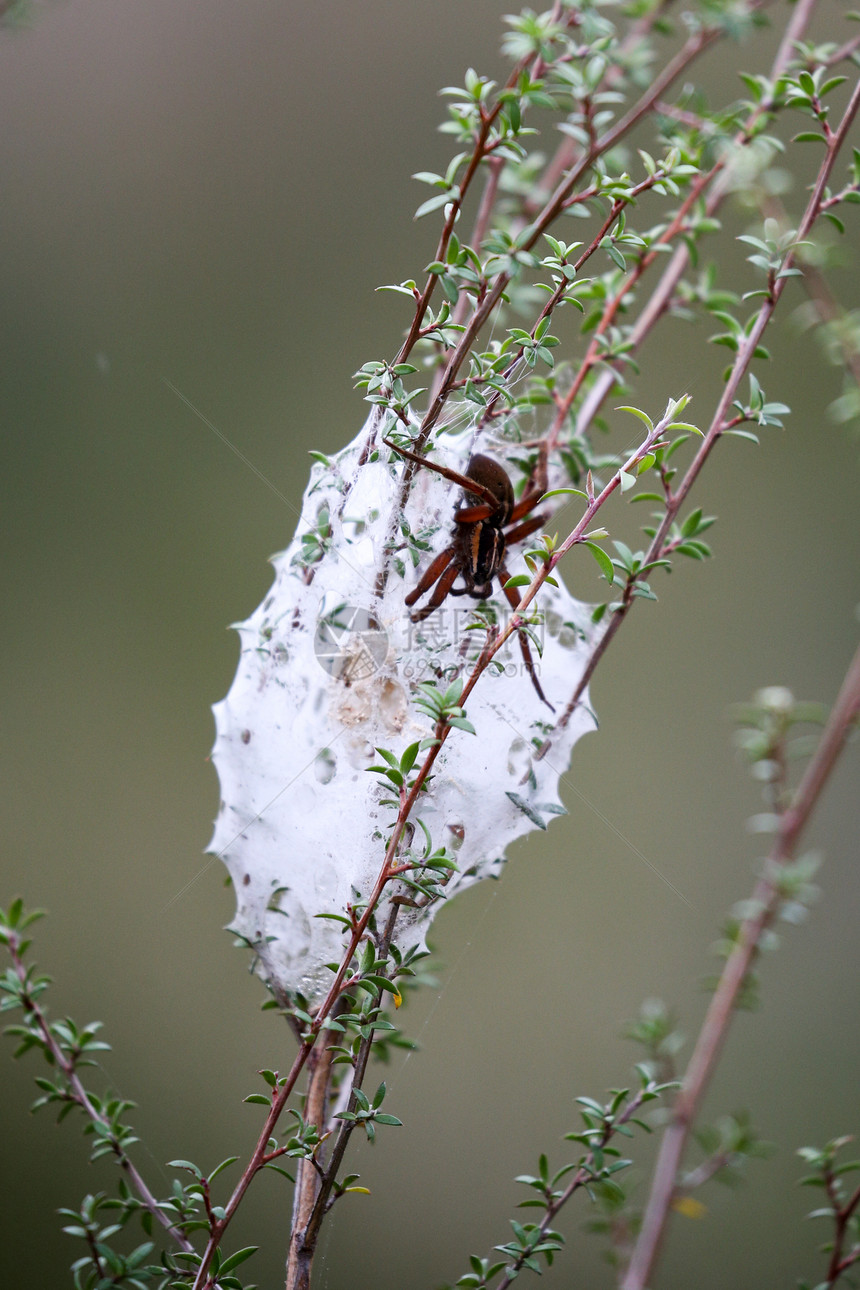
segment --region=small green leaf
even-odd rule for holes
[[[542,495],[540,502],[552,497],[564,495],[570,495],[585,498],[588,496],[582,491],[572,487],[565,487],[552,490]]]
[[[416,211],[413,218],[417,220],[437,209],[444,206],[453,201],[459,200],[460,195],[459,190],[455,188],[448,192],[440,193],[424,202]]]
[[[638,418],[646,424],[650,432],[653,432],[654,426],[650,417],[643,411],[635,407],[628,405],[622,405],[615,409],[618,411],[624,411],[630,413]]]
[[[254,1246],[250,1246],[242,1249],[227,1257],[221,1264],[218,1275],[220,1276],[238,1266],[252,1256],[256,1252],[259,1247]]]
[[[611,559],[604,550],[595,543],[587,541],[585,544],[591,552],[607,581],[611,586],[614,582],[614,570]]]
[[[538,812],[528,803],[517,794],[511,791],[507,791],[506,795],[517,808],[534,824],[542,830],[546,830],[546,824]]]
[[[238,1157],[234,1156],[235,1157],[228,1157],[218,1165],[215,1168],[210,1174],[207,1181],[211,1184],[211,1183],[224,1169],[228,1168],[231,1164],[235,1163]]]

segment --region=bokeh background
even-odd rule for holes
[[[254,609],[271,582],[266,557],[289,542],[312,448],[336,451],[365,416],[349,377],[364,360],[394,353],[406,315],[399,297],[374,294],[375,285],[417,275],[431,256],[436,226],[411,222],[424,192],[408,175],[445,163],[438,86],[458,81],[468,65],[498,75],[501,2],[213,0],[72,0],[33,7],[27,27],[0,31],[2,317],[3,725],[3,902],[18,893],[51,912],[38,931],[37,959],[54,977],[52,1013],[105,1021],[105,1080],[139,1104],[140,1164],[156,1191],[168,1188],[166,1160],[189,1157],[205,1167],[250,1149],[260,1110],[241,1104],[262,1067],[287,1067],[291,1049],[223,927],[233,907],[220,865],[203,856],[218,801],[209,706],[228,690],[239,650],[226,625]],[[691,1036],[704,1009],[710,945],[730,904],[748,893],[758,845],[743,826],[759,799],[732,747],[728,707],[766,683],[788,684],[800,697],[831,701],[857,641],[859,444],[856,429],[830,426],[823,412],[840,383],[789,319],[803,295],[793,285],[763,378],[769,396],[793,405],[786,431],[765,431],[759,450],[735,440],[720,447],[695,499],[718,517],[712,561],[658,581],[659,605],[642,605],[607,656],[591,691],[602,729],[578,745],[563,793],[571,814],[516,847],[501,882],[471,889],[433,924],[439,987],[419,994],[403,1020],[422,1050],[389,1068],[389,1108],[406,1122],[354,1157],[372,1196],[347,1199],[329,1224],[317,1272],[324,1290],[434,1286],[467,1270],[467,1256],[504,1240],[520,1192],[511,1180],[546,1150],[557,1165],[570,1157],[560,1135],[578,1125],[573,1098],[626,1084],[636,1052],[621,1033],[645,996],[666,997]],[[661,1286],[791,1285],[821,1265],[795,1147],[860,1130],[860,906],[857,835],[857,749],[841,764],[807,840],[826,854],[819,906],[763,967],[763,1009],[739,1017],[706,1110],[711,1117],[747,1107],[757,1129],[779,1148],[738,1193],[712,1186],[701,1221],[676,1218],[658,1281]],[[110,1165],[88,1166],[78,1124],[27,1115],[36,1060],[13,1065],[10,1044],[2,1057],[2,1247],[15,1290],[64,1286],[78,1246],[60,1232],[55,1209],[112,1184]],[[685,388],[695,395],[689,414],[707,422],[720,364],[702,329],[678,326],[645,353],[637,403],[656,412]],[[265,1287],[280,1285],[290,1197],[276,1176],[263,1179],[232,1236],[264,1247],[247,1274]],[[560,1223],[571,1244],[551,1275],[555,1285],[613,1284],[579,1204]],[[776,36],[763,32],[748,55],[723,47],[695,75],[733,93],[735,64],[765,66]],[[207,425],[208,420],[290,501],[288,506]],[[818,34],[835,31],[841,4],[822,3]],[[594,568],[573,579],[584,598],[601,596]],[[839,275],[843,299],[857,302],[857,269]],[[636,1146],[643,1185],[650,1146]]]

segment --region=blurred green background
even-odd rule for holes
[[[106,1079],[139,1104],[140,1164],[156,1191],[167,1190],[166,1160],[189,1157],[205,1168],[251,1147],[260,1109],[241,1105],[262,1067],[287,1067],[291,1050],[223,930],[233,904],[220,865],[203,856],[218,801],[209,706],[229,688],[239,650],[226,625],[249,614],[271,583],[266,557],[291,539],[295,515],[164,383],[171,382],[297,507],[311,449],[337,450],[365,416],[349,376],[365,360],[394,353],[406,315],[402,301],[373,287],[418,274],[431,257],[437,228],[410,218],[425,194],[408,175],[445,163],[438,86],[458,82],[467,66],[498,75],[499,0],[388,3],[71,0],[33,8],[30,28],[0,32],[3,289],[2,453],[4,902],[17,892],[52,915],[38,930],[37,959],[55,978],[51,1012],[106,1022]],[[691,1036],[702,1013],[709,947],[730,904],[748,893],[757,845],[743,826],[759,799],[732,747],[727,708],[767,683],[787,684],[801,697],[831,701],[857,641],[857,429],[831,427],[822,410],[839,391],[838,377],[788,322],[803,294],[792,285],[762,383],[794,409],[785,431],[765,431],[760,450],[735,440],[720,447],[695,500],[718,517],[712,562],[654,581],[661,601],[637,611],[601,667],[592,692],[602,729],[577,747],[564,795],[571,814],[516,848],[502,881],[468,891],[433,924],[440,989],[419,994],[404,1020],[423,1050],[389,1069],[389,1109],[406,1122],[354,1157],[373,1196],[342,1201],[322,1247],[317,1283],[326,1290],[433,1286],[466,1270],[467,1255],[504,1240],[519,1191],[511,1181],[547,1149],[555,1165],[569,1158],[560,1134],[578,1125],[573,1098],[625,1084],[637,1052],[619,1036],[645,996],[665,996]],[[860,897],[857,879],[857,749],[841,765],[807,841],[827,853],[818,908],[763,968],[763,1010],[739,1017],[707,1107],[711,1116],[748,1107],[756,1128],[780,1148],[739,1193],[711,1187],[704,1220],[675,1219],[658,1283],[663,1286],[793,1285],[798,1274],[815,1276],[817,1228],[799,1221],[815,1197],[797,1190],[796,1146],[860,1129]],[[88,1166],[78,1124],[27,1117],[36,1060],[13,1065],[8,1044],[1,1061],[3,1251],[17,1290],[69,1285],[67,1266],[82,1250],[60,1231],[54,1210],[112,1183],[110,1165]],[[708,421],[721,356],[701,349],[706,330],[676,325],[646,352],[637,403],[655,413],[686,388],[693,420]],[[229,1242],[265,1247],[246,1272],[263,1286],[279,1286],[291,1198],[275,1176],[263,1179]],[[611,1285],[581,1204],[560,1222],[572,1245],[551,1275],[555,1285]],[[736,49],[719,50],[697,75],[733,94]],[[738,61],[763,67],[776,43],[771,31]],[[842,6],[825,2],[818,32],[833,31]],[[857,269],[839,276],[843,299],[857,301]],[[624,841],[628,837],[685,897],[683,902]],[[576,590],[597,600],[602,587],[589,567]]]

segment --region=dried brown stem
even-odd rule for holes
[[[303,1239],[320,1190],[320,1175],[312,1160],[300,1159],[296,1176],[290,1241],[284,1290],[309,1290],[313,1251],[314,1246]],[[313,1050],[308,1061],[309,1071],[305,1116],[306,1123],[321,1126],[325,1123],[333,1054],[330,1043]]]

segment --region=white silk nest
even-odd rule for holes
[[[380,799],[393,796],[367,768],[380,762],[379,746],[399,756],[414,741],[432,737],[432,722],[413,704],[417,683],[468,675],[486,635],[464,630],[476,602],[451,597],[422,623],[412,624],[403,599],[437,551],[448,545],[460,488],[429,470],[418,470],[404,516],[396,512],[403,462],[390,463],[388,449],[365,461],[377,431],[374,413],[358,436],[328,465],[314,464],[295,537],[286,551],[272,559],[275,582],[260,607],[237,628],[242,646],[237,672],[227,697],[215,706],[216,737],[213,754],[223,797],[209,849],[227,864],[238,906],[230,928],[255,952],[255,970],[279,993],[319,1000],[344,949],[343,926],[319,915],[340,913],[367,898],[381,868],[394,810]],[[589,607],[574,599],[560,583],[542,588],[536,605],[544,621],[533,629],[543,642],[542,657],[532,648],[544,693],[556,708],[556,717],[536,694],[514,635],[498,658],[504,670],[484,674],[465,705],[476,734],[452,729],[415,811],[431,834],[434,848],[444,846],[458,866],[444,889],[447,899],[482,878],[499,875],[509,843],[563,812],[558,786],[576,740],[597,725],[586,695],[562,728],[556,724],[579,679],[594,640]],[[420,908],[402,903],[393,936],[401,950],[422,943],[441,900]],[[469,434],[444,435],[435,456],[463,472],[473,445]],[[403,542],[401,519],[430,543],[415,569]],[[525,572],[521,546],[506,554],[510,574]],[[511,612],[497,582],[493,602],[502,621]],[[403,889],[389,883],[379,917]],[[504,461],[504,445],[482,442],[482,450]],[[549,733],[553,741],[548,757],[534,754]],[[423,831],[418,828],[412,845],[424,847]],[[382,587],[379,576],[388,560],[389,574]]]

